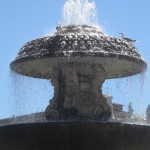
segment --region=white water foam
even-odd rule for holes
[[[67,0],[65,4],[64,4],[62,16],[63,18],[63,25],[73,25],[71,24],[76,25],[83,25],[83,24],[87,25],[91,25],[98,26],[97,22],[96,7],[95,2],[90,2],[87,0]]]

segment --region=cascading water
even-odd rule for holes
[[[119,79],[113,80],[107,80],[103,86],[103,91],[106,95],[108,94],[113,95],[113,103],[123,104],[124,105],[124,109],[122,109],[126,112],[128,112],[128,106],[131,101],[133,108],[134,111],[132,116],[129,120],[128,117],[120,120],[122,122],[127,122],[139,124],[141,123],[146,124],[144,116],[146,112],[146,107],[147,107],[144,103],[143,94],[144,92],[143,87],[145,83],[144,81],[145,79],[145,73],[143,72],[144,73],[133,76]],[[143,116],[143,118],[138,118],[141,116]]]
[[[67,0],[65,4],[64,3],[62,18],[63,16],[63,24],[66,25],[98,25],[97,22],[96,7],[95,2],[88,2],[88,0]]]

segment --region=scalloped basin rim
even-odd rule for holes
[[[147,65],[145,61],[141,59],[137,59],[137,58],[125,55],[119,55],[112,53],[102,54],[104,53],[87,53],[83,52],[77,53],[73,52],[70,57],[66,56],[64,56],[64,53],[60,53],[56,55],[49,53],[50,54],[23,57],[19,59],[14,60],[11,64],[11,69],[16,72],[20,74],[38,78],[42,78],[49,79],[51,78],[52,68],[53,70],[54,66],[61,65],[70,62],[78,62],[100,64],[105,70],[107,77],[107,79],[124,77],[133,75],[144,71],[147,67]]]

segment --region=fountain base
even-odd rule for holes
[[[113,123],[91,122],[77,122],[53,122],[41,123],[19,124],[9,125],[0,127],[0,148],[3,150],[50,150],[48,149],[57,150],[122,150],[120,149],[127,150],[149,150],[150,144],[149,140],[150,138],[150,130],[149,126],[136,125],[117,123]]]

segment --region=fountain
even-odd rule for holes
[[[111,116],[111,109],[102,93],[102,85],[106,79],[109,79],[125,77],[137,74],[143,72],[146,68],[148,66],[132,43],[124,39],[107,36],[96,26],[90,24],[91,20],[86,10],[93,10],[94,4],[87,1],[78,0],[66,2],[65,9],[69,7],[73,8],[78,5],[82,11],[75,11],[75,18],[69,17],[71,9],[64,11],[64,15],[67,19],[66,25],[58,25],[53,36],[49,36],[30,41],[23,46],[16,57],[11,63],[11,68],[13,71],[26,76],[51,80],[52,84],[54,87],[54,96],[45,110],[45,116],[48,122],[19,124],[4,126],[0,128],[0,145],[3,149],[10,150],[45,150],[49,149],[56,150],[60,149],[63,150],[71,149],[94,150],[102,149],[109,150],[118,150],[122,149],[127,150],[148,150],[150,146],[148,138],[150,138],[150,129],[148,126],[134,125],[118,123],[108,122]],[[84,11],[87,15],[87,18],[83,19]],[[79,24],[80,20],[78,21],[80,15],[83,23]],[[85,8],[89,4],[90,9]]]

